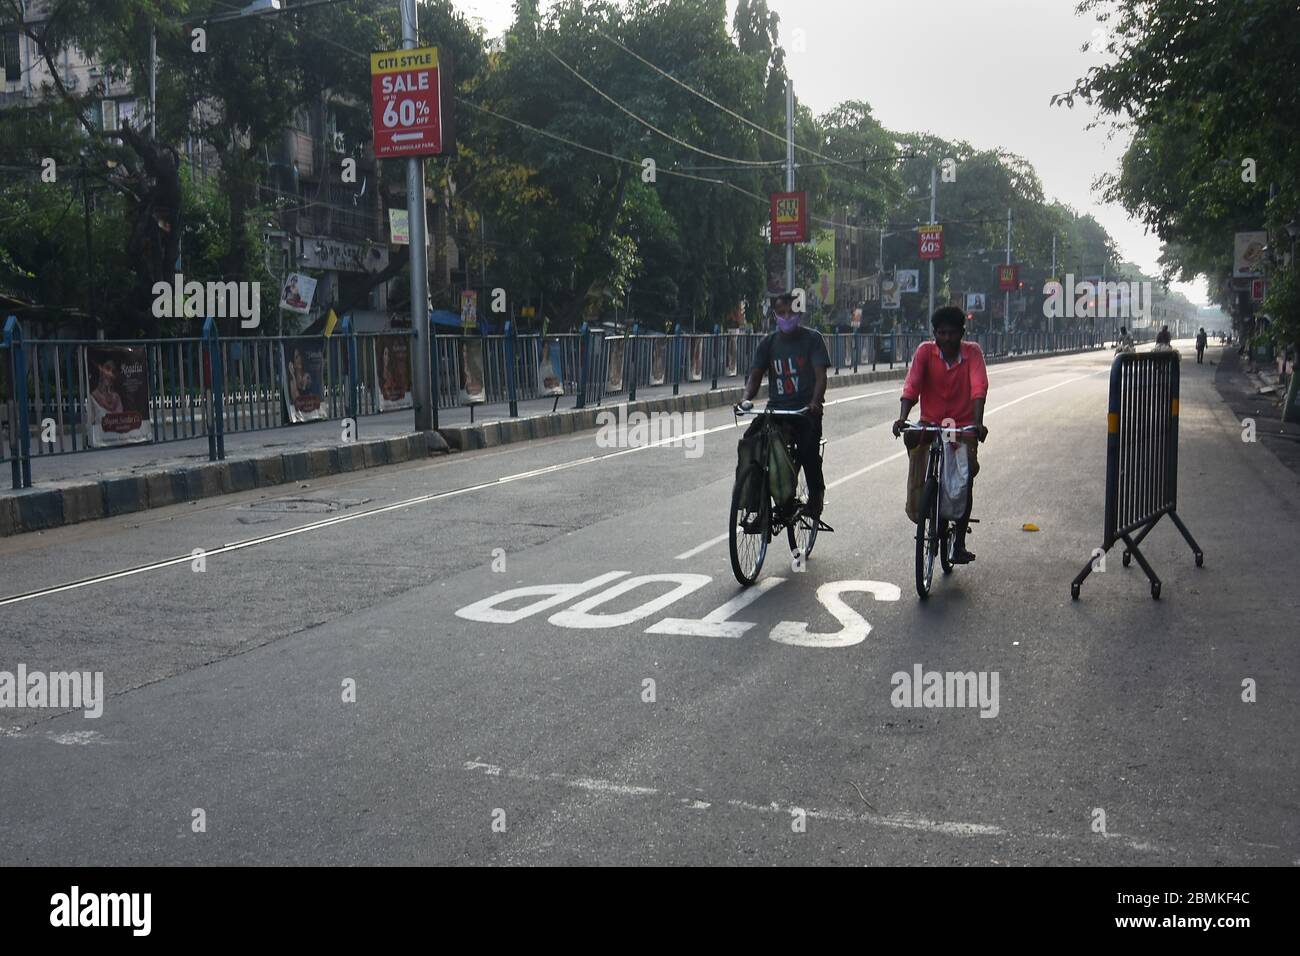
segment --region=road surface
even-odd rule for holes
[[[1072,603],[1068,583],[1101,541],[1108,352],[994,366],[975,502],[974,563],[939,581],[924,605],[912,590],[912,526],[903,513],[906,460],[888,428],[897,411],[897,382],[830,392],[826,420],[829,524],[802,572],[775,542],[759,588],[742,593],[731,576],[724,535],[739,432],[725,409],[700,415],[691,447],[600,448],[595,432],[464,454],[113,519],[0,541],[0,671],[102,671],[106,698],[100,718],[48,709],[0,709],[0,858],[10,864],[554,864],[573,863],[1030,864],[1291,864],[1299,862],[1300,647],[1296,641],[1300,483],[1261,443],[1250,443],[1213,386],[1214,366],[1182,362],[1180,512],[1207,555],[1201,570],[1172,526],[1162,522],[1143,548],[1165,585],[1154,602],[1138,568],[1122,568],[1115,552]],[[896,685],[917,670],[977,674],[991,694],[980,706],[902,707]]]

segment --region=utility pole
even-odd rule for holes
[[[1009,266],[1011,263],[1011,233],[1012,209],[1008,207],[1007,222],[1006,247],[1006,255],[1005,264]],[[1009,332],[1010,328],[1009,303],[1009,290],[1004,290],[1004,332]]]
[[[788,78],[786,94],[787,116],[786,130],[787,134],[786,167],[786,192],[793,192],[795,187],[795,169],[793,133],[794,123],[794,97],[792,80]],[[787,276],[786,291],[791,291],[795,286],[795,247],[793,243],[788,243],[786,247],[786,272]]]
[[[936,224],[936,186],[937,170],[932,164],[930,182],[930,225]],[[935,309],[934,264],[934,260],[930,258],[928,275],[929,281],[929,315],[933,316]]]
[[[1056,270],[1056,250],[1057,240],[1055,235],[1053,235],[1052,246],[1052,260],[1051,277],[1052,281],[1057,281]],[[1054,316],[1049,316],[1049,333],[1054,333]]]
[[[411,319],[415,334],[413,398],[416,431],[431,431],[437,427],[436,401],[432,389],[431,345],[428,306],[428,278],[426,237],[426,212],[423,158],[410,156],[407,161],[407,204],[409,224],[409,252]],[[399,0],[403,49],[416,49],[418,45],[416,0]]]

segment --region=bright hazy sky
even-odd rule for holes
[[[1102,62],[1097,54],[1078,49],[1100,29],[1095,21],[1074,14],[1075,0],[768,0],[769,8],[781,16],[780,35],[798,99],[820,115],[845,99],[866,100],[880,123],[893,130],[931,132],[950,140],[964,140],[979,148],[1004,148],[1028,158],[1041,177],[1046,195],[1095,216],[1118,242],[1122,256],[1156,276],[1160,242],[1117,206],[1101,204],[1091,188],[1095,176],[1116,170],[1126,142],[1106,139],[1106,131],[1084,129],[1093,116],[1088,107],[1049,107],[1050,95],[1067,90],[1090,66]],[[467,15],[481,18],[490,36],[500,35],[513,19],[513,0],[454,0]],[[1198,306],[1207,303],[1203,281],[1173,286]],[[795,51],[795,30],[803,30],[804,52]],[[729,19],[737,0],[728,0]],[[942,184],[938,200],[942,218]]]

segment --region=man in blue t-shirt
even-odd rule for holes
[[[822,512],[825,486],[819,453],[823,408],[830,360],[825,341],[818,331],[801,326],[801,315],[792,311],[793,295],[785,293],[774,298],[773,303],[778,329],[764,338],[757,348],[747,382],[742,407],[750,407],[766,373],[768,380],[768,403],[771,408],[782,410],[808,409],[804,416],[778,416],[777,421],[793,438],[797,447],[797,464],[804,469],[809,492],[806,514],[818,518]],[[760,422],[754,421],[746,434],[750,435],[757,430]]]

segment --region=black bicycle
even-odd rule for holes
[[[925,482],[918,510],[915,551],[915,580],[918,597],[927,599],[932,586],[934,561],[938,556],[944,575],[953,572],[956,522],[942,517],[940,512],[943,463],[942,441],[931,441],[928,457]],[[978,432],[978,427],[946,428],[935,425],[914,425],[908,422],[903,431],[939,433],[950,437],[957,432]]]
[[[754,411],[735,406],[733,410],[737,420],[752,414],[763,419],[754,456],[737,477],[730,506],[729,544],[732,569],[737,581],[744,586],[753,585],[761,571],[769,543],[784,530],[795,562],[806,560],[814,548],[819,530],[834,530],[819,519],[805,513],[808,497],[806,478],[797,463],[797,450],[793,441],[787,441],[777,421],[778,417],[806,414],[807,408],[792,410],[769,409]],[[783,442],[797,473],[797,492],[792,502],[783,506],[773,498],[770,480],[772,441]],[[825,439],[821,439],[818,450],[819,458],[824,458]]]

